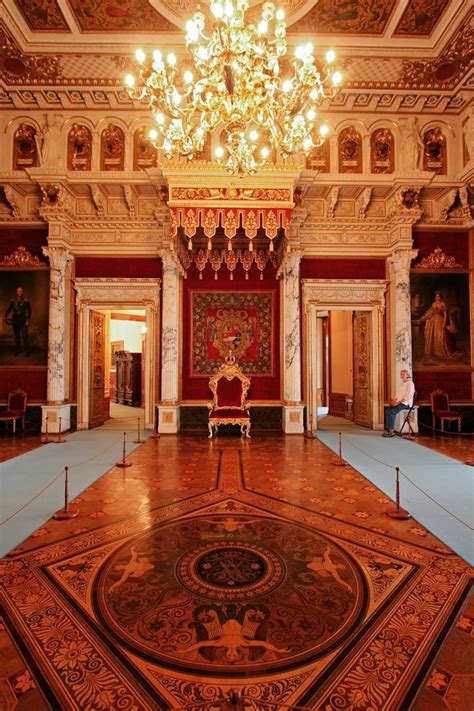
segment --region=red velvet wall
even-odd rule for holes
[[[364,258],[360,259],[338,258],[305,258],[301,260],[300,274],[301,278],[340,279],[386,279],[385,258]]]
[[[418,401],[423,401],[430,402],[430,393],[437,388],[447,391],[451,401],[471,401],[471,372],[458,372],[456,373],[443,371],[439,372],[414,371],[414,381],[417,393],[417,397]]]
[[[0,402],[6,402],[9,391],[20,388],[26,391],[30,402],[42,402],[46,401],[47,381],[47,372],[46,367],[38,366],[27,366],[23,368],[0,367]],[[2,227],[0,231],[0,259],[7,255],[11,255],[21,244],[35,256],[45,261],[41,248],[47,245],[47,229],[43,228],[36,229],[32,228]]]
[[[75,276],[85,278],[89,277],[132,278],[161,278],[162,274],[162,261],[158,258],[136,258],[130,257],[126,258],[84,257],[77,257],[75,263]]]
[[[249,393],[249,400],[272,401],[280,401],[280,308],[279,293],[280,283],[275,276],[275,269],[267,265],[263,273],[264,278],[260,280],[260,273],[254,264],[251,268],[248,281],[240,262],[234,273],[234,279],[230,280],[228,270],[223,267],[219,273],[218,280],[214,280],[214,272],[208,264],[203,272],[203,278],[199,280],[199,274],[194,263],[189,270],[187,279],[183,280],[183,356],[182,399],[188,401],[203,400],[207,401],[212,397],[208,385],[209,377],[190,377],[190,355],[191,329],[192,325],[190,309],[191,305],[190,291],[201,289],[207,291],[245,291],[272,290],[275,294],[274,302],[275,306],[273,343],[275,358],[275,368],[273,376],[261,376],[252,378],[251,387]]]
[[[413,247],[420,250],[417,258],[412,265],[415,268],[422,259],[432,253],[435,248],[439,247],[450,257],[454,257],[457,262],[467,269],[469,265],[469,252],[468,233],[460,231],[420,230],[413,233]]]

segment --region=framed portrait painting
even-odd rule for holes
[[[49,285],[49,270],[45,264],[45,268],[35,269],[7,269],[3,267],[0,272],[0,366],[47,366],[48,336]]]
[[[469,275],[465,273],[411,273],[411,306],[413,365],[415,369],[444,370],[462,370],[470,366],[470,326]]]

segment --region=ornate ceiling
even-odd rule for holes
[[[283,0],[288,19],[290,45],[309,37],[322,49],[335,45],[344,74],[344,88],[331,103],[327,102],[322,109],[336,113],[420,113],[461,115],[466,109],[474,87],[474,11],[469,0],[320,0]],[[136,46],[170,48],[184,52],[182,27],[196,6],[193,0],[4,0],[0,5],[0,108],[124,110],[135,108],[123,86],[124,76],[131,64]],[[252,10],[258,12],[259,0],[252,0]]]

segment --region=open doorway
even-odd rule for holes
[[[345,428],[356,425],[367,427],[373,427],[371,400],[372,365],[371,350],[371,319],[369,311],[356,311],[351,309],[316,311],[316,382],[317,412],[317,428],[331,429],[343,426]]]
[[[105,319],[104,334],[105,338],[104,361],[104,411],[106,415],[104,427],[114,429],[128,429],[135,426],[139,417],[143,427],[146,396],[145,364],[146,360],[146,313],[144,309],[117,308],[100,310]]]

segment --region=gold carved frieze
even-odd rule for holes
[[[462,264],[456,262],[455,258],[447,256],[440,247],[436,247],[432,253],[422,259],[416,266],[417,269],[436,270],[444,269],[463,268]]]
[[[286,208],[250,208],[232,207],[226,208],[209,207],[205,208],[191,207],[172,207],[170,211],[170,235],[173,239],[181,226],[186,237],[193,238],[200,226],[208,238],[212,238],[220,225],[223,229],[225,236],[229,239],[233,239],[240,225],[250,240],[254,238],[259,228],[262,227],[267,237],[271,240],[276,237],[280,228],[288,230],[290,225],[291,217],[291,210]]]
[[[256,188],[234,187],[173,187],[171,190],[171,201],[206,201],[211,200],[228,201],[253,200],[257,201],[288,202],[292,200],[291,190],[286,188]]]
[[[48,269],[48,265],[30,252],[21,244],[12,254],[4,256],[0,263],[0,269]]]

